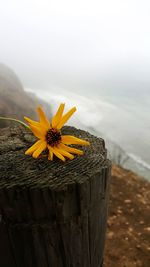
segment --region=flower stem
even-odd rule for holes
[[[16,122],[22,124],[25,128],[30,129],[30,127],[28,125],[21,121],[13,118],[1,117],[0,115],[0,120],[8,120]]]

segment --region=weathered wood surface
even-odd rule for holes
[[[66,127],[62,130],[67,134],[78,136],[91,142],[90,147],[82,147],[86,153],[82,156],[77,156],[74,160],[63,163],[58,158],[52,162],[48,161],[46,156],[37,159],[24,155],[24,151],[35,141],[34,138],[28,131],[18,127],[3,129],[0,134],[0,267],[98,267],[102,266],[104,244],[106,227],[108,195],[108,186],[110,174],[110,162],[107,158],[105,146],[103,140],[95,137],[84,131],[78,130],[72,127]]]

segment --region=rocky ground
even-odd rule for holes
[[[105,252],[105,256],[104,267],[150,267],[150,199],[150,183],[140,178],[136,175],[131,172],[116,166],[113,166],[112,172],[112,176],[110,188],[110,198],[109,209],[108,224],[106,245]]]

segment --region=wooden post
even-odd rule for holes
[[[35,141],[34,138],[28,131],[21,128],[6,128],[1,131],[0,140],[0,267],[102,267],[107,215],[108,189],[108,183],[110,175],[110,162],[107,158],[106,151],[103,140],[95,137],[84,131],[78,130],[72,127],[66,127],[62,128],[65,134],[70,134],[90,141],[91,145],[88,147],[82,147],[86,153],[82,156],[77,156],[74,160],[63,163],[58,158],[52,162],[48,161],[46,157],[35,159],[29,156],[24,155],[24,151]]]

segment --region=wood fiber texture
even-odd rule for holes
[[[102,266],[107,216],[108,190],[111,164],[107,157],[104,141],[84,131],[72,127],[66,126],[61,130],[66,134],[73,135],[91,142],[89,147],[81,147],[85,152],[83,156],[77,156],[72,160],[66,160],[65,163],[55,158],[53,162],[47,160],[46,153],[38,159],[34,159],[30,156],[24,154],[25,150],[35,142],[35,139],[29,131],[19,127],[2,129],[0,136],[0,266],[5,267],[100,267]]]

